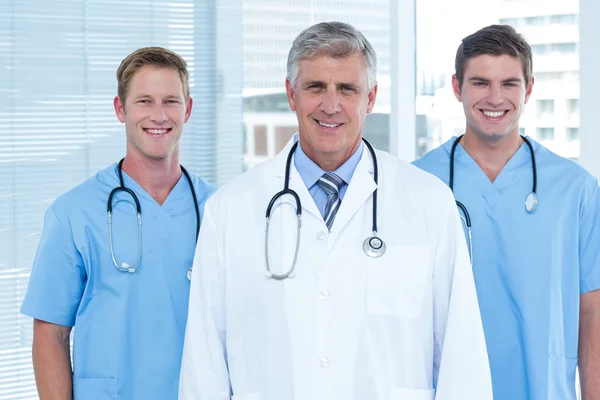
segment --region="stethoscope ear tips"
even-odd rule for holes
[[[535,192],[531,192],[527,197],[525,202],[525,206],[526,210],[528,213],[532,213],[535,209],[537,205],[537,196]]]

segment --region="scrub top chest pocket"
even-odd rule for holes
[[[367,266],[366,309],[367,314],[383,315],[407,318],[417,318],[421,315],[427,284],[431,281],[432,269],[432,251],[428,247],[388,245],[387,252],[383,257],[375,259],[366,259]]]

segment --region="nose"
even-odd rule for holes
[[[168,119],[167,113],[165,111],[163,104],[156,104],[152,109],[151,111],[150,118],[153,122],[162,123],[167,121]]]
[[[490,85],[489,92],[487,98],[488,103],[493,106],[495,107],[501,105],[503,102],[504,98],[502,90],[502,87],[498,85]]]
[[[328,89],[324,96],[322,100],[321,106],[321,110],[325,113],[330,115],[338,113],[341,109],[340,106],[339,95],[335,89]]]

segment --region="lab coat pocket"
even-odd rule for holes
[[[74,400],[113,400],[118,399],[117,392],[117,382],[116,378],[73,378]]]
[[[409,389],[403,388],[392,388],[390,394],[389,400],[434,400],[434,390]]]
[[[238,395],[233,395],[232,400],[260,400],[263,398],[262,397],[259,392],[254,392],[254,393]]]
[[[429,248],[416,246],[388,246],[386,253],[380,258],[367,260],[366,310],[368,314],[384,315],[411,318],[418,318],[421,314],[428,279],[431,275],[431,267],[432,253]]]

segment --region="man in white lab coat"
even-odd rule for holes
[[[195,259],[180,385],[180,400],[483,400],[492,399],[489,366],[468,252],[454,200],[446,184],[385,152],[374,152],[362,138],[363,121],[373,108],[377,94],[375,53],[365,37],[350,25],[335,22],[317,24],[299,34],[289,54],[286,87],[290,108],[298,114],[299,132],[273,160],[261,164],[224,186],[207,202]],[[297,195],[287,193],[277,198],[267,212],[270,218],[266,224],[265,213],[272,197],[287,186]]]

